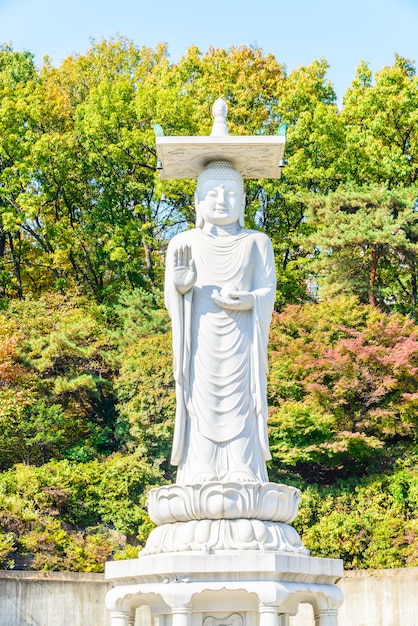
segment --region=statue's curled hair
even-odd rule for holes
[[[204,183],[208,180],[234,180],[240,184],[242,188],[242,192],[244,192],[244,185],[242,176],[232,165],[229,161],[223,160],[217,160],[209,163],[197,178],[197,197],[201,200],[201,189]]]

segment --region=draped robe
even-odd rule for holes
[[[267,433],[267,410],[266,389],[268,332],[274,303],[276,282],[273,252],[269,238],[264,233],[242,229],[237,235],[215,236],[197,228],[177,235],[170,242],[167,253],[165,294],[166,304],[172,320],[173,334],[174,369],[177,405],[172,455],[172,464],[178,465],[177,484],[194,484],[201,473],[206,474],[206,479],[219,480],[238,479],[264,482],[268,480],[265,461],[270,458]],[[189,244],[198,276],[195,285],[184,296],[179,293],[173,282],[174,250]],[[219,290],[226,285],[233,285],[236,290],[252,292],[255,304],[251,310],[237,311],[221,308],[211,297],[214,288]]]

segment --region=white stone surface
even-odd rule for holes
[[[297,515],[300,498],[300,490],[283,484],[269,483],[236,483],[210,482],[202,485],[168,485],[152,489],[148,494],[148,511],[151,518],[156,524],[163,524],[177,522],[183,522],[191,520],[248,519],[287,523],[291,524]]]
[[[303,582],[310,577],[315,577],[317,584],[334,584],[343,576],[343,565],[341,560],[277,553],[263,553],[258,550],[241,552],[232,550],[207,554],[202,551],[164,554],[123,561],[106,562],[105,579],[113,581],[116,585],[131,583],[135,581],[142,583],[164,583],[187,578],[188,583],[195,581],[207,582],[213,579],[217,581],[239,581],[242,575],[252,580],[263,580],[267,578],[274,581]]]
[[[233,483],[209,482],[202,485],[169,485],[152,489],[148,495],[148,509],[150,517],[159,526],[152,531],[141,555],[158,553],[200,550],[209,551],[237,549],[241,550],[282,551],[294,553],[308,554],[297,532],[289,525],[297,515],[300,493],[298,489],[273,483]]]
[[[278,522],[264,521],[256,519],[241,519],[205,519],[163,524],[154,529],[149,536],[145,548],[140,556],[151,554],[199,550],[205,553],[222,550],[253,550],[298,553],[308,555],[309,551],[303,546],[300,536],[292,526]]]
[[[275,179],[280,178],[281,172],[279,165],[284,155],[285,138],[280,136],[252,136],[246,137],[230,136],[221,138],[210,136],[202,137],[164,136],[156,138],[157,146],[157,158],[161,161],[163,169],[158,172],[161,179],[195,179],[207,164],[215,160],[228,160],[240,171],[245,179],[271,178]]]
[[[241,175],[226,162],[216,162],[206,169],[198,180],[196,203],[198,227],[175,236],[168,245],[166,264],[165,299],[172,320],[177,406],[172,463],[178,465],[177,484],[199,484],[210,481],[253,482],[269,482],[265,462],[270,457],[267,434],[267,412],[266,389],[268,332],[275,298],[275,266],[271,242],[265,234],[242,228],[245,199]],[[225,293],[226,285],[233,285],[233,289]]]
[[[0,596],[2,600],[2,609],[0,613],[0,626],[87,626],[110,626],[110,617],[104,605],[106,591],[111,590],[112,582],[104,580],[104,575],[67,572],[50,572],[2,570],[0,574]],[[418,626],[418,567],[405,569],[365,570],[345,571],[343,577],[338,583],[344,594],[344,602],[338,612],[338,626]],[[312,605],[299,604],[297,616],[290,618],[290,626],[314,626]],[[149,607],[143,604],[136,612],[135,626],[156,626],[156,615],[151,619]],[[247,613],[244,626],[257,626],[253,614]],[[216,606],[216,614],[226,619],[232,612],[221,610],[220,601]],[[198,612],[192,612],[189,619],[193,625],[198,618]],[[248,602],[249,593],[241,599]],[[202,626],[203,617],[197,626]]]
[[[299,603],[311,603],[319,626],[336,626],[337,611],[342,601],[342,593],[335,584],[342,575],[342,562],[338,560],[255,552],[242,552],[234,550],[217,552],[213,554],[194,553],[162,554],[106,564],[106,579],[111,581],[115,587],[107,595],[107,607],[116,618],[112,625],[119,625],[120,613],[125,613],[125,622],[120,622],[121,626],[128,626],[128,616],[134,616],[136,607],[146,603],[150,606],[152,615],[159,618],[165,626],[177,626],[180,620],[182,626],[198,626],[207,617],[220,620],[226,611],[228,616],[238,612],[247,626],[278,626],[279,614],[288,617],[297,613]]]
[[[218,98],[215,102],[212,108],[212,111],[214,119],[211,136],[224,136],[229,135],[229,131],[227,125],[226,119],[228,110],[228,108],[226,104],[222,98]]]
[[[214,122],[211,136],[195,137],[174,136],[168,137],[156,137],[157,157],[163,168],[158,171],[161,179],[195,179],[210,162],[218,160],[227,160],[239,171],[244,178],[279,178],[281,174],[279,164],[284,157],[285,136],[230,136],[226,123],[227,105],[222,99],[218,99],[213,106]]]

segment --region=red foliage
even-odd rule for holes
[[[409,436],[418,418],[418,333],[416,325],[411,319],[398,315],[390,316],[366,305],[359,307],[356,316],[353,310],[353,302],[348,300],[340,299],[334,302],[326,302],[316,305],[290,306],[274,318],[272,328],[271,376],[269,386],[270,401],[275,406],[291,398],[311,403],[335,415],[335,432],[362,433],[384,440],[390,437]]]
[[[15,386],[21,386],[31,378],[30,372],[20,361],[18,353],[18,348],[21,337],[15,335],[6,337],[0,341],[0,388],[11,388]]]

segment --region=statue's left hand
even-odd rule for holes
[[[253,294],[247,291],[239,291],[241,290],[230,291],[226,294],[217,290],[214,290],[211,297],[221,308],[229,310],[236,310],[241,311],[250,310],[253,308],[255,300]]]

